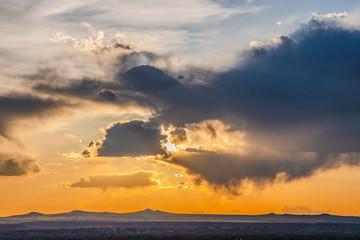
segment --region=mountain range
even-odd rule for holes
[[[326,214],[314,215],[302,215],[280,214],[274,214],[274,213],[259,215],[230,215],[208,214],[187,214],[171,213],[157,210],[147,209],[146,210],[126,213],[100,212],[91,212],[76,210],[70,212],[54,214],[45,214],[37,212],[32,212],[22,215],[16,215],[5,217],[0,217],[0,224],[8,224],[32,222],[77,222],[75,221],[83,222],[85,221],[94,222],[162,222],[160,221],[169,222],[233,222],[262,223],[356,223],[360,224],[360,217],[352,216],[342,216]]]

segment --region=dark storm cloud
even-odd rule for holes
[[[174,106],[155,119],[160,122],[173,121],[180,118],[185,122],[193,121],[202,115],[203,119],[217,117],[229,122],[233,127],[247,131],[249,141],[260,145],[268,146],[283,153],[273,158],[270,153],[260,156],[256,152],[243,157],[234,155],[200,154],[183,157],[174,157],[173,162],[187,168],[189,172],[215,185],[229,186],[249,179],[257,183],[273,182],[278,174],[285,174],[287,181],[309,176],[318,170],[332,168],[345,164],[359,166],[360,158],[357,153],[344,160],[340,153],[360,152],[360,69],[360,31],[318,23],[315,28],[313,22],[289,37],[283,36],[277,39],[278,44],[252,49],[247,58],[240,66],[217,76],[206,86],[197,86],[179,91],[174,89],[162,97]],[[294,158],[291,154],[301,156],[302,152],[314,152],[317,157],[309,160],[306,156]],[[191,114],[199,111],[201,114]]]
[[[96,142],[97,143],[91,142],[83,153],[84,157],[89,156],[91,150],[95,150],[97,156],[130,156],[153,155],[160,154],[164,153],[160,143],[164,138],[161,134],[160,129],[150,125],[148,122],[137,120],[139,121],[123,122],[119,122],[106,129],[104,140]]]
[[[88,188],[100,188],[105,190],[108,188],[127,188],[146,187],[156,185],[156,182],[151,178],[155,175],[153,173],[145,172],[136,172],[138,173],[120,175],[108,176],[91,176],[87,179],[83,178],[78,182],[71,184],[71,187]]]
[[[360,36],[359,32],[339,29],[315,29],[304,33],[301,39],[296,43],[286,37],[281,38],[282,43],[271,48],[262,48],[251,51],[247,61],[237,68],[223,74],[218,75],[208,86],[199,86],[188,88],[181,87],[172,89],[162,96],[169,102],[191,110],[197,109],[210,116],[214,116],[216,112],[222,115],[233,114],[239,115],[252,125],[280,126],[297,124],[304,121],[317,121],[319,117],[330,116],[334,114],[351,114],[359,110],[360,97],[357,93],[359,89],[359,80],[360,70],[357,66],[360,58],[359,40]]]
[[[226,153],[215,153],[199,146],[189,146],[187,154],[167,156],[166,161],[185,167],[189,172],[214,185],[231,186],[231,184],[241,184],[246,178],[258,183],[273,182],[278,175],[284,174],[286,181],[310,176],[318,170],[333,168],[343,164],[358,165],[360,161],[359,155],[350,153],[360,152],[360,31],[341,27],[331,22],[312,19],[300,29],[290,36],[280,36],[270,44],[260,44],[248,51],[239,65],[228,71],[211,76],[207,81],[193,82],[187,80],[188,73],[181,73],[177,79],[168,75],[175,75],[144,64],[157,61],[160,57],[148,52],[132,53],[119,58],[119,69],[112,86],[107,86],[92,84],[79,85],[79,89],[94,90],[98,97],[111,101],[119,92],[114,86],[121,85],[121,92],[126,92],[130,96],[142,96],[142,101],[132,98],[140,104],[153,104],[158,112],[149,122],[137,121],[115,124],[106,130],[104,140],[94,143],[83,152],[83,156],[90,156],[95,148],[98,156],[134,156],[164,154],[160,142],[165,141],[159,130],[161,125],[173,125],[178,130],[170,133],[170,138],[177,143],[187,141],[186,124],[198,122],[209,119],[220,119],[231,127],[228,132],[240,130],[246,132],[246,140],[251,146],[245,155],[233,155]],[[214,140],[218,137],[217,129],[208,124],[207,129]],[[278,153],[260,154],[260,146]],[[345,160],[342,154],[351,154]]]
[[[211,79],[218,74],[219,74],[219,71],[216,71],[212,69],[203,68],[199,67],[192,66],[188,66],[184,68],[186,69],[180,71],[177,76],[178,81],[186,85],[203,85],[207,83],[208,83],[209,79]]]
[[[182,125],[186,123],[217,118],[228,120],[235,119],[231,124],[236,124],[240,127],[245,126],[247,131],[252,132],[254,137],[258,135],[274,135],[276,139],[279,132],[292,129],[292,133],[287,133],[295,148],[301,151],[360,152],[360,129],[358,125],[360,118],[360,70],[360,32],[329,25],[324,25],[317,27],[307,25],[289,37],[283,36],[278,38],[276,44],[255,48],[248,52],[248,57],[237,67],[227,72],[219,74],[209,81],[207,85],[190,85],[176,84],[155,93],[143,90],[147,94],[156,97],[166,103],[168,107],[160,115],[151,120],[160,123]],[[154,80],[156,86],[158,80]]]
[[[359,165],[360,154],[332,154],[326,155],[311,153],[282,153],[260,152],[258,151],[249,153],[245,155],[210,153],[199,153],[174,156],[171,162],[177,165],[185,167],[189,173],[199,177],[199,180],[204,180],[213,185],[220,185],[230,188],[241,185],[242,181],[250,180],[258,184],[272,183],[278,178],[283,181],[289,181],[313,175],[316,171],[339,167],[343,164],[354,165]]]
[[[287,181],[309,176],[318,170],[337,167],[342,164],[358,165],[360,161],[359,155],[355,154],[344,160],[341,153],[346,154],[360,152],[360,67],[360,31],[352,29],[347,29],[325,21],[314,23],[315,19],[290,36],[281,36],[271,44],[260,45],[248,51],[240,65],[226,72],[218,74],[203,84],[195,85],[181,83],[182,77],[176,79],[166,76],[165,73],[148,66],[141,66],[132,69],[120,77],[120,81],[125,81],[127,88],[163,102],[165,107],[160,114],[151,119],[151,123],[159,125],[168,124],[184,127],[186,123],[198,122],[207,119],[220,119],[231,125],[231,130],[244,130],[247,134],[247,140],[255,149],[245,156],[210,153],[206,151],[183,156],[175,154],[171,162],[187,168],[189,172],[215,185],[230,186],[233,182],[240,183],[247,178],[258,183],[273,182],[279,174],[285,174]],[[151,150],[141,151],[131,148],[130,155],[134,156],[146,153],[158,153],[159,147],[156,143]],[[279,153],[278,155],[256,153],[257,146],[265,146]],[[114,142],[123,143],[127,138],[117,134]],[[122,156],[126,149],[122,149],[117,152],[111,151],[113,156],[118,155]],[[208,130],[216,139],[216,130],[210,126]],[[313,152],[310,158],[306,152]]]
[[[0,136],[6,137],[10,137],[9,132],[10,125],[12,121],[30,117],[45,117],[57,112],[63,107],[69,105],[64,102],[48,98],[44,99],[28,95],[23,95],[15,93],[11,94],[0,96]]]
[[[283,129],[293,129],[299,131],[291,138],[306,138],[297,146],[304,151],[323,151],[348,152],[359,151],[360,129],[357,123],[360,118],[360,97],[358,93],[360,89],[360,70],[357,66],[360,61],[360,32],[335,28],[304,29],[296,33],[297,39],[293,40],[287,37],[282,37],[280,44],[269,49],[257,49],[252,52],[247,63],[238,68],[219,76],[210,87],[221,95],[223,110],[238,114],[247,124],[248,130],[276,132]],[[317,141],[317,147],[305,146],[310,139],[314,145]],[[347,139],[358,140],[349,145]],[[306,137],[301,129],[305,130],[309,133]],[[317,139],[312,139],[313,135]]]
[[[0,176],[21,176],[26,175],[32,173],[36,173],[40,172],[40,168],[37,164],[35,160],[19,156],[12,156],[4,154],[0,154]]]

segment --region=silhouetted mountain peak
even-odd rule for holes
[[[90,212],[79,210],[75,210],[66,213],[50,214],[45,214],[37,212],[32,212],[22,215],[17,215],[9,217],[0,217],[0,222],[5,221],[7,222],[12,221],[16,223],[22,222],[53,221],[111,221],[118,222],[151,221],[199,221],[210,222],[214,221],[219,222],[285,222],[300,223],[328,222],[341,223],[343,222],[360,223],[360,217],[342,216],[337,216],[324,213],[325,214],[313,215],[302,215],[280,214],[271,213],[262,215],[228,215],[206,214],[189,214],[171,213],[148,208],[140,211],[124,213],[98,212]]]
[[[162,211],[156,210],[154,210],[150,208],[149,208],[142,210],[137,212],[137,213],[150,214],[163,213],[167,213]]]
[[[15,215],[10,217],[26,217],[24,218],[32,217],[30,218],[39,217],[45,216],[45,214],[37,212],[30,212],[30,213],[19,215]]]
[[[146,209],[140,212],[148,213],[152,213],[157,211],[159,210],[155,210],[155,211],[149,208]]]
[[[272,213],[265,214],[262,216],[277,216],[279,215],[274,213],[270,212]]]
[[[163,217],[161,216],[175,215],[172,213],[165,212],[163,211],[155,210],[148,208],[146,209],[145,209],[141,211],[140,211],[134,213],[140,216],[147,217]]]
[[[68,213],[70,213],[78,214],[79,212],[79,214],[84,213],[88,213],[88,212],[80,210],[74,210]]]
[[[43,216],[44,214],[43,213],[35,212],[31,212],[25,215],[30,216]]]

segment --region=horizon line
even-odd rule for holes
[[[305,216],[315,216],[328,215],[332,216],[349,217],[360,217],[360,216],[354,215],[342,215],[327,213],[326,212],[318,213],[310,214],[312,213],[276,213],[272,212],[256,214],[236,213],[187,213],[171,212],[155,209],[155,210],[151,208],[145,208],[145,209],[134,211],[122,212],[100,211],[91,211],[76,209],[70,211],[51,213],[45,213],[36,211],[32,211],[24,213],[9,215],[4,216],[0,216],[0,218],[12,217],[19,216],[23,216],[31,214],[55,215],[60,214],[72,213],[77,212],[98,213],[104,213],[123,214],[132,213],[147,212],[145,211],[152,212],[160,212],[174,214],[195,215],[218,215],[239,216],[253,216],[274,215],[284,215]]]

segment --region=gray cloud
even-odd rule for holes
[[[360,151],[360,129],[357,124],[360,119],[360,97],[358,93],[360,89],[360,71],[357,64],[360,60],[360,31],[346,29],[324,22],[319,26],[307,25],[293,34],[289,37],[283,36],[277,39],[277,44],[260,46],[248,52],[248,57],[237,67],[227,72],[217,75],[206,84],[193,86],[178,84],[154,95],[166,103],[167,109],[151,120],[160,124],[174,124],[180,126],[186,123],[200,121],[206,119],[222,119],[232,124],[234,128],[241,128],[250,133],[249,137],[258,140],[262,138],[273,139],[272,143],[266,143],[278,148],[288,147],[288,150],[325,152],[355,152]]]
[[[40,172],[40,168],[37,164],[35,160],[20,156],[17,155],[15,156],[3,154],[0,154],[0,176],[21,176],[26,175],[32,173],[36,173]]]
[[[159,109],[159,103],[155,101],[150,101],[148,96],[146,96],[125,88],[125,87],[118,83],[92,79],[88,78],[82,78],[84,79],[72,80],[68,81],[64,83],[64,81],[59,81],[59,79],[53,83],[37,83],[33,86],[33,90],[54,95],[54,94],[60,97],[66,97],[75,98],[79,101],[86,100],[90,100],[94,102],[105,102],[122,106],[123,105],[138,105],[149,108],[157,110]]]
[[[172,143],[177,145],[182,143],[188,140],[188,136],[186,131],[185,128],[176,128],[170,132],[170,138]]]
[[[137,91],[146,93],[150,92],[154,93],[175,87],[178,83],[176,79],[170,77],[160,70],[148,65],[143,66],[139,66],[129,69],[122,77],[123,82],[127,88]]]
[[[135,172],[137,173],[129,174],[118,175],[108,176],[91,176],[87,179],[82,178],[79,182],[76,182],[70,185],[71,187],[88,188],[99,188],[103,189],[112,188],[127,188],[146,187],[156,185],[156,182],[151,179],[154,175],[153,173],[145,172]]]
[[[316,172],[322,170],[339,167],[343,164],[352,165],[360,165],[360,154],[334,154],[324,155],[313,153],[281,153],[261,152],[257,151],[248,153],[244,155],[213,153],[198,153],[181,155],[172,157],[171,163],[185,167],[189,173],[199,177],[198,181],[204,180],[215,186],[224,186],[231,189],[240,185],[246,180],[250,180],[260,185],[268,183],[272,183],[277,179],[284,181],[290,181],[311,176]]]
[[[104,89],[98,94],[99,96],[99,97],[107,101],[113,102],[115,101],[117,97],[116,93],[113,92],[113,91],[105,89]]]
[[[39,68],[37,72],[30,74],[28,74],[22,75],[23,78],[34,81],[35,81],[53,82],[61,78],[58,73],[56,69],[48,67],[43,67],[45,68]]]
[[[164,152],[162,148],[160,143],[164,138],[161,134],[160,129],[150,125],[148,122],[137,120],[139,121],[123,122],[119,122],[106,129],[104,140],[96,142],[90,142],[87,148],[82,153],[85,157],[89,156],[91,152],[95,151],[95,155],[102,156],[133,156],[150,155],[163,154]]]
[[[178,81],[168,76],[158,69],[150,66],[138,66],[144,64],[155,64],[160,61],[167,62],[167,57],[154,54],[150,52],[132,52],[126,54],[122,53],[118,55],[115,65],[116,71],[114,79],[110,80],[104,79],[97,79],[87,76],[77,79],[69,79],[59,74],[56,68],[41,68],[35,73],[20,76],[25,79],[30,80],[33,90],[43,93],[54,94],[60,97],[67,97],[76,98],[81,101],[85,99],[97,102],[107,102],[119,105],[139,105],[150,108],[156,111],[159,111],[164,108],[164,103],[155,97],[141,93],[144,91],[153,91],[161,88],[170,87]],[[116,45],[117,49],[122,45]]]
[[[69,106],[65,102],[52,99],[49,98],[45,99],[36,97],[29,95],[25,95],[17,93],[12,93],[14,94],[9,94],[0,96],[0,136],[8,138],[10,137],[9,131],[10,127],[10,123],[15,120],[31,117],[45,117],[49,115],[59,111],[62,107]]]
[[[156,54],[151,52],[145,51],[142,51],[138,52],[133,52],[129,54],[122,55],[118,57],[118,60],[115,66],[117,68],[118,72],[117,80],[120,80],[123,74],[130,69],[136,67],[140,65],[144,65],[155,64],[155,63],[160,61],[164,62],[168,62],[167,57],[159,55]]]
[[[63,84],[59,86],[55,84],[51,85],[48,83],[40,83],[34,86],[35,90],[53,93],[56,93],[62,95],[68,95],[72,96],[83,97],[89,95],[97,96],[96,95],[99,91],[106,86],[104,82],[91,79],[88,79],[84,78],[86,79],[77,80],[73,80],[66,84]]]

